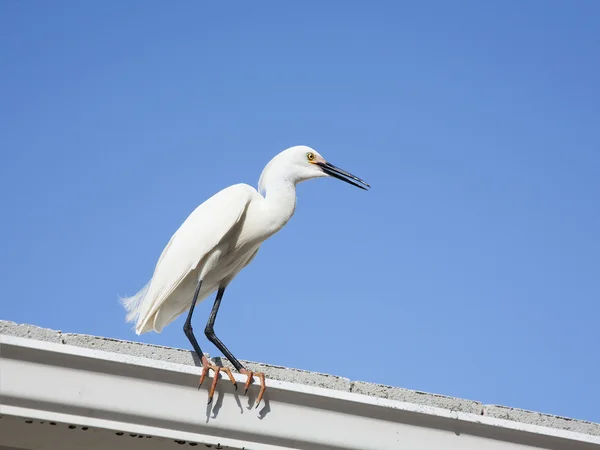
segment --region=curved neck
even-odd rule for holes
[[[277,232],[287,223],[294,213],[296,204],[296,188],[295,183],[289,180],[281,178],[273,178],[265,180],[263,187],[264,192],[263,213],[269,229],[272,233]]]

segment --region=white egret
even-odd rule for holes
[[[359,178],[327,162],[318,152],[307,146],[294,146],[279,153],[264,168],[259,181],[259,191],[246,184],[235,184],[218,192],[196,208],[173,235],[160,256],[151,279],[136,295],[121,300],[127,312],[126,321],[135,323],[135,330],[138,335],[150,331],[161,332],[163,328],[189,309],[183,330],[203,365],[200,386],[211,368],[215,373],[209,393],[209,404],[212,400],[220,370],[225,371],[237,390],[235,378],[229,369],[212,365],[203,353],[193,333],[191,322],[195,305],[217,290],[217,295],[205,329],[205,335],[229,360],[238,371],[248,377],[245,386],[246,392],[255,375],[261,380],[261,387],[255,406],[259,405],[265,390],[264,374],[246,370],[214,333],[214,324],[225,289],[234,278],[256,255],[261,244],[285,225],[294,213],[296,202],[296,184],[310,179],[331,176],[365,190],[370,186]]]

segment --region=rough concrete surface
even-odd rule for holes
[[[514,408],[495,405],[484,405],[482,414],[491,417],[552,428],[561,429],[579,433],[600,436],[600,424],[587,421],[579,420]]]
[[[410,403],[442,408],[450,410],[476,414],[481,414],[483,406],[480,402],[433,394],[401,388],[358,381],[353,383],[351,391],[355,393]]]
[[[247,361],[242,361],[250,370],[263,371],[267,377],[276,380],[326,388],[416,404],[436,407],[513,421],[593,435],[600,435],[600,424],[496,405],[483,405],[479,402],[383,385],[351,380],[342,377]],[[64,333],[31,325],[0,320],[0,334],[8,335],[81,347],[187,365],[198,365],[192,352],[186,350],[80,334]],[[212,358],[216,363],[232,367],[226,359]]]
[[[0,320],[0,334],[8,335],[25,338],[30,338],[30,339],[56,343],[61,343],[61,332],[54,330],[42,328],[36,326],[25,324],[19,324],[12,322]]]

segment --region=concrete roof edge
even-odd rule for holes
[[[361,395],[377,399],[379,405],[387,403],[381,399],[461,413],[478,415],[482,418],[498,419],[517,423],[542,427],[600,437],[600,424],[503,406],[495,405],[485,405],[480,402],[359,381],[352,381],[347,378],[297,369],[293,369],[248,361],[247,365],[250,369],[263,371],[269,379],[281,382],[285,385],[289,383],[304,386]],[[191,351],[129,341],[79,334],[65,333],[32,325],[0,320],[0,335],[5,335],[106,352],[151,360],[169,365],[174,364],[193,367],[197,366]],[[213,358],[227,366],[229,362],[225,359]]]

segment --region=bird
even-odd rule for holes
[[[247,370],[215,334],[214,325],[226,288],[239,272],[255,258],[262,243],[283,228],[294,214],[296,206],[296,187],[300,182],[330,176],[367,191],[371,186],[361,179],[327,161],[312,147],[297,144],[280,152],[267,163],[260,176],[257,190],[246,183],[234,184],[219,191],[196,207],[171,237],[159,257],[150,280],[135,295],[120,299],[126,313],[126,322],[133,322],[136,335],[152,331],[159,333],[170,323],[187,311],[187,317],[183,326],[184,333],[202,364],[198,390],[211,369],[214,374],[207,404],[211,403],[221,370],[226,373],[237,391],[237,384],[230,368],[213,365],[203,353],[193,332],[192,319],[195,306],[216,291],[216,297],[204,331],[206,338],[224,354],[238,372],[246,376],[245,395],[255,376],[261,381],[256,407],[260,404],[266,389],[264,373]]]

